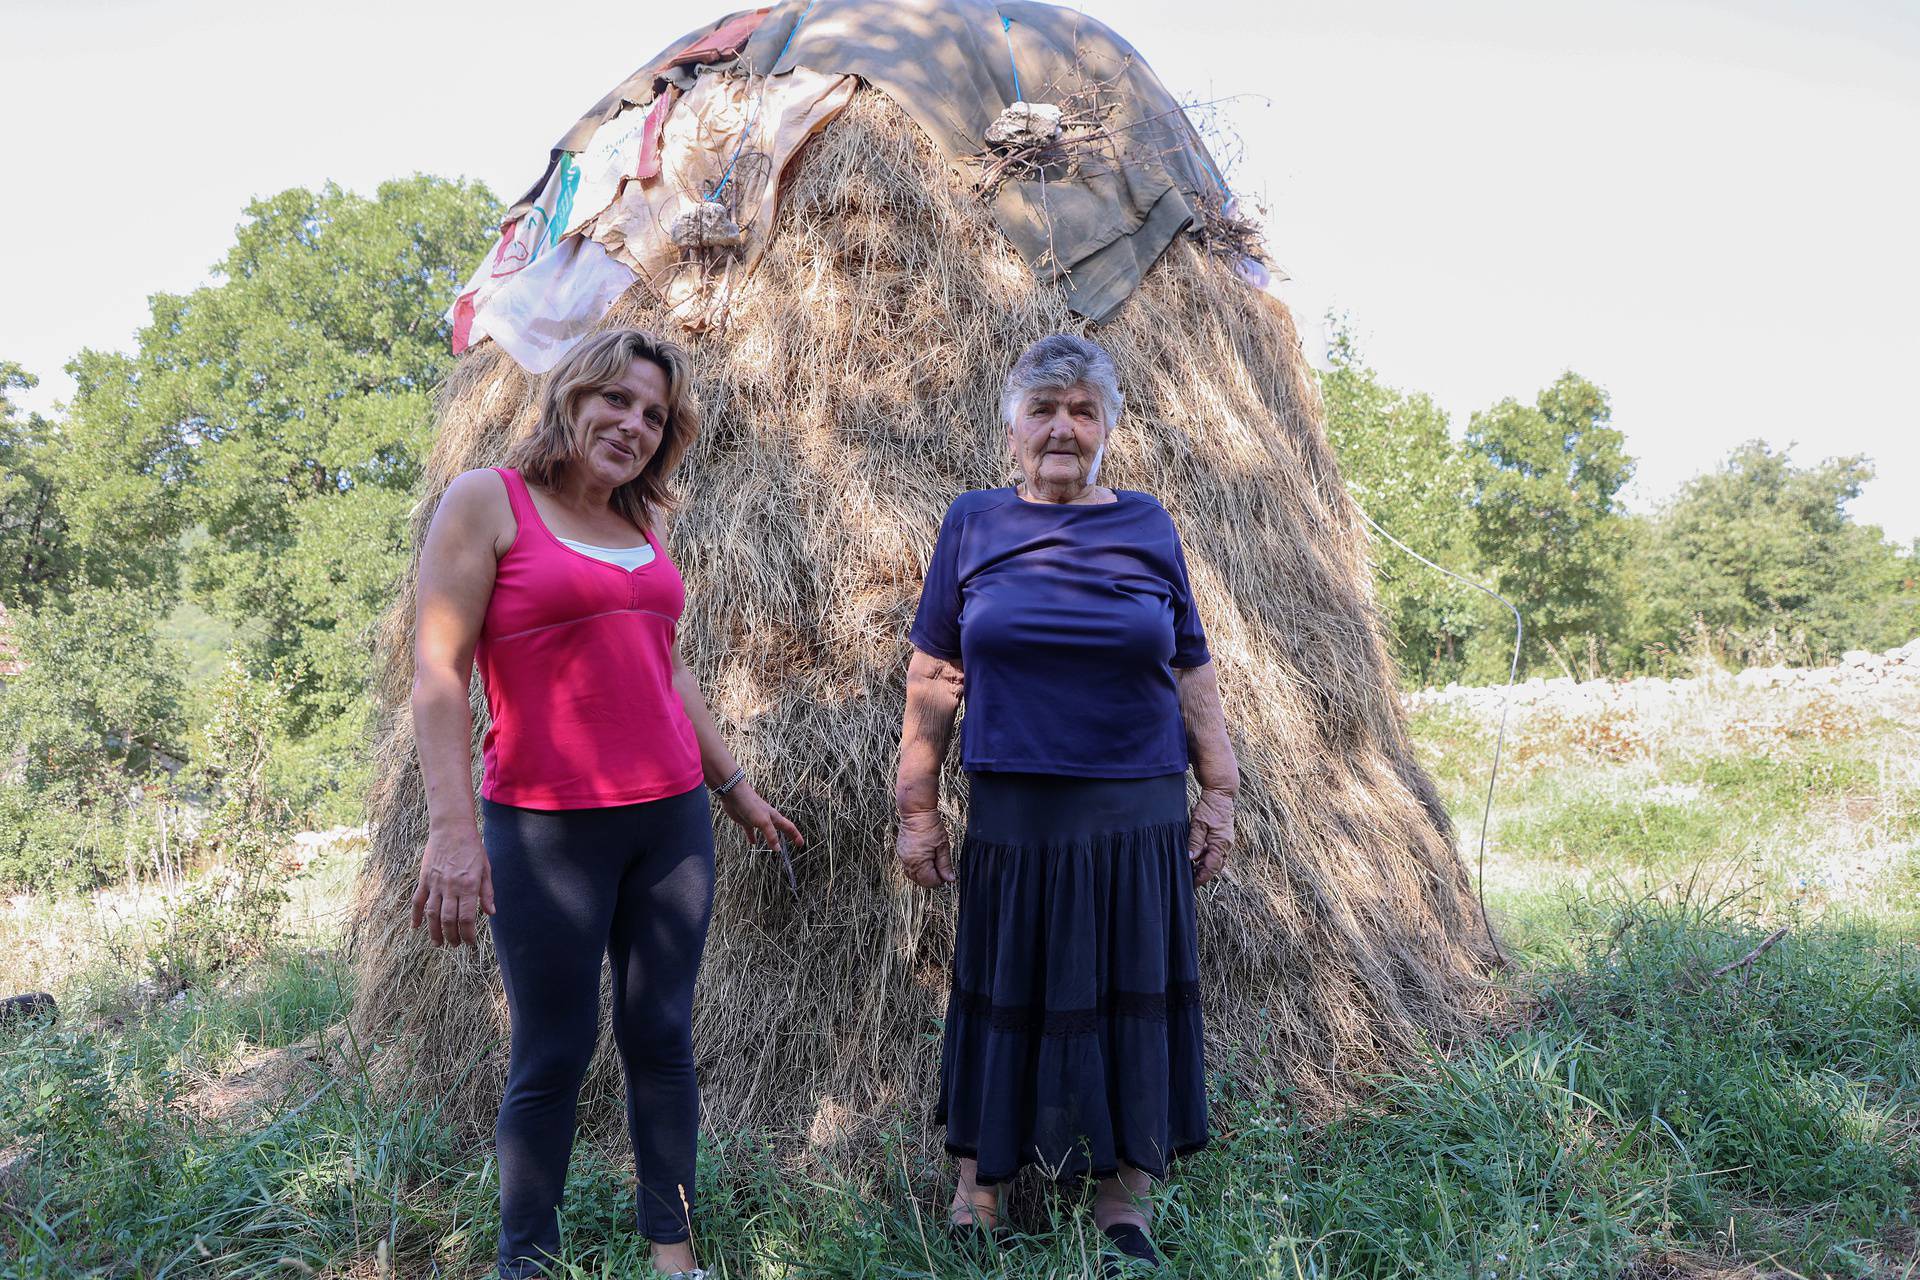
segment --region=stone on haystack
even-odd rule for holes
[[[1018,150],[1049,145],[1060,139],[1063,126],[1062,108],[1053,105],[1016,102],[1005,109],[986,131],[985,140],[990,147],[1011,150]]]

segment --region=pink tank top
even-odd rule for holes
[[[685,600],[683,580],[650,530],[647,536],[656,558],[631,572],[562,546],[541,518],[518,471],[496,467],[505,482],[517,528],[513,543],[500,561],[475,653],[493,723],[484,738],[482,795],[498,803],[541,810],[612,807],[680,795],[703,781],[696,736],[672,683],[672,645]]]

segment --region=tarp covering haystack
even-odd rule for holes
[[[567,134],[454,309],[455,344],[466,349],[444,391],[415,537],[454,475],[496,462],[535,418],[536,373],[591,329],[626,324],[668,332],[694,349],[706,427],[683,467],[669,545],[689,584],[680,642],[749,777],[809,834],[792,896],[778,862],[722,830],[715,915],[695,1011],[705,1123],[858,1160],[876,1126],[927,1124],[952,931],[951,897],[911,887],[894,867],[892,794],[910,619],[941,512],[959,491],[1006,483],[1010,464],[996,397],[1010,363],[1030,341],[1059,330],[1091,333],[1115,355],[1128,401],[1102,480],[1158,495],[1179,523],[1243,771],[1238,854],[1201,904],[1205,1015],[1216,1069],[1284,1077],[1308,1106],[1348,1096],[1362,1072],[1392,1068],[1470,1024],[1492,954],[1441,803],[1410,749],[1370,597],[1367,542],[1327,444],[1290,315],[1263,287],[1274,275],[1187,118],[1129,46],[1096,22],[1063,7],[954,0],[796,0],[723,19],[671,47],[605,98]],[[388,1081],[442,1095],[452,1117],[489,1124],[505,1065],[505,1014],[490,953],[436,953],[406,925],[427,819],[408,711],[411,586],[386,619],[374,831],[357,909],[358,1025]],[[592,1118],[618,1116],[617,1065],[603,1052],[582,1099]]]

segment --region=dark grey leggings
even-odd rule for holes
[[[558,1213],[574,1136],[576,1099],[597,1039],[601,956],[612,961],[614,1035],[625,1069],[628,1118],[636,1165],[638,1230],[656,1243],[686,1240],[694,1191],[698,1104],[691,1039],[692,994],[711,912],[714,880],[713,838],[707,792],[703,785],[678,797],[614,808],[543,812],[483,801],[483,835],[491,865],[497,912],[491,924],[511,1018],[510,1073],[495,1129],[501,1191],[500,1272],[505,1277],[532,1275],[559,1249]]]

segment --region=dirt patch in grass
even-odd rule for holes
[[[196,1119],[212,1125],[250,1127],[264,1122],[304,1100],[342,1068],[336,1036],[331,1039],[325,1033],[294,1044],[253,1052],[231,1070],[209,1080],[180,1099],[180,1105]]]
[[[0,1209],[11,1208],[14,1188],[21,1178],[32,1158],[32,1149],[24,1142],[15,1141],[0,1145]]]

